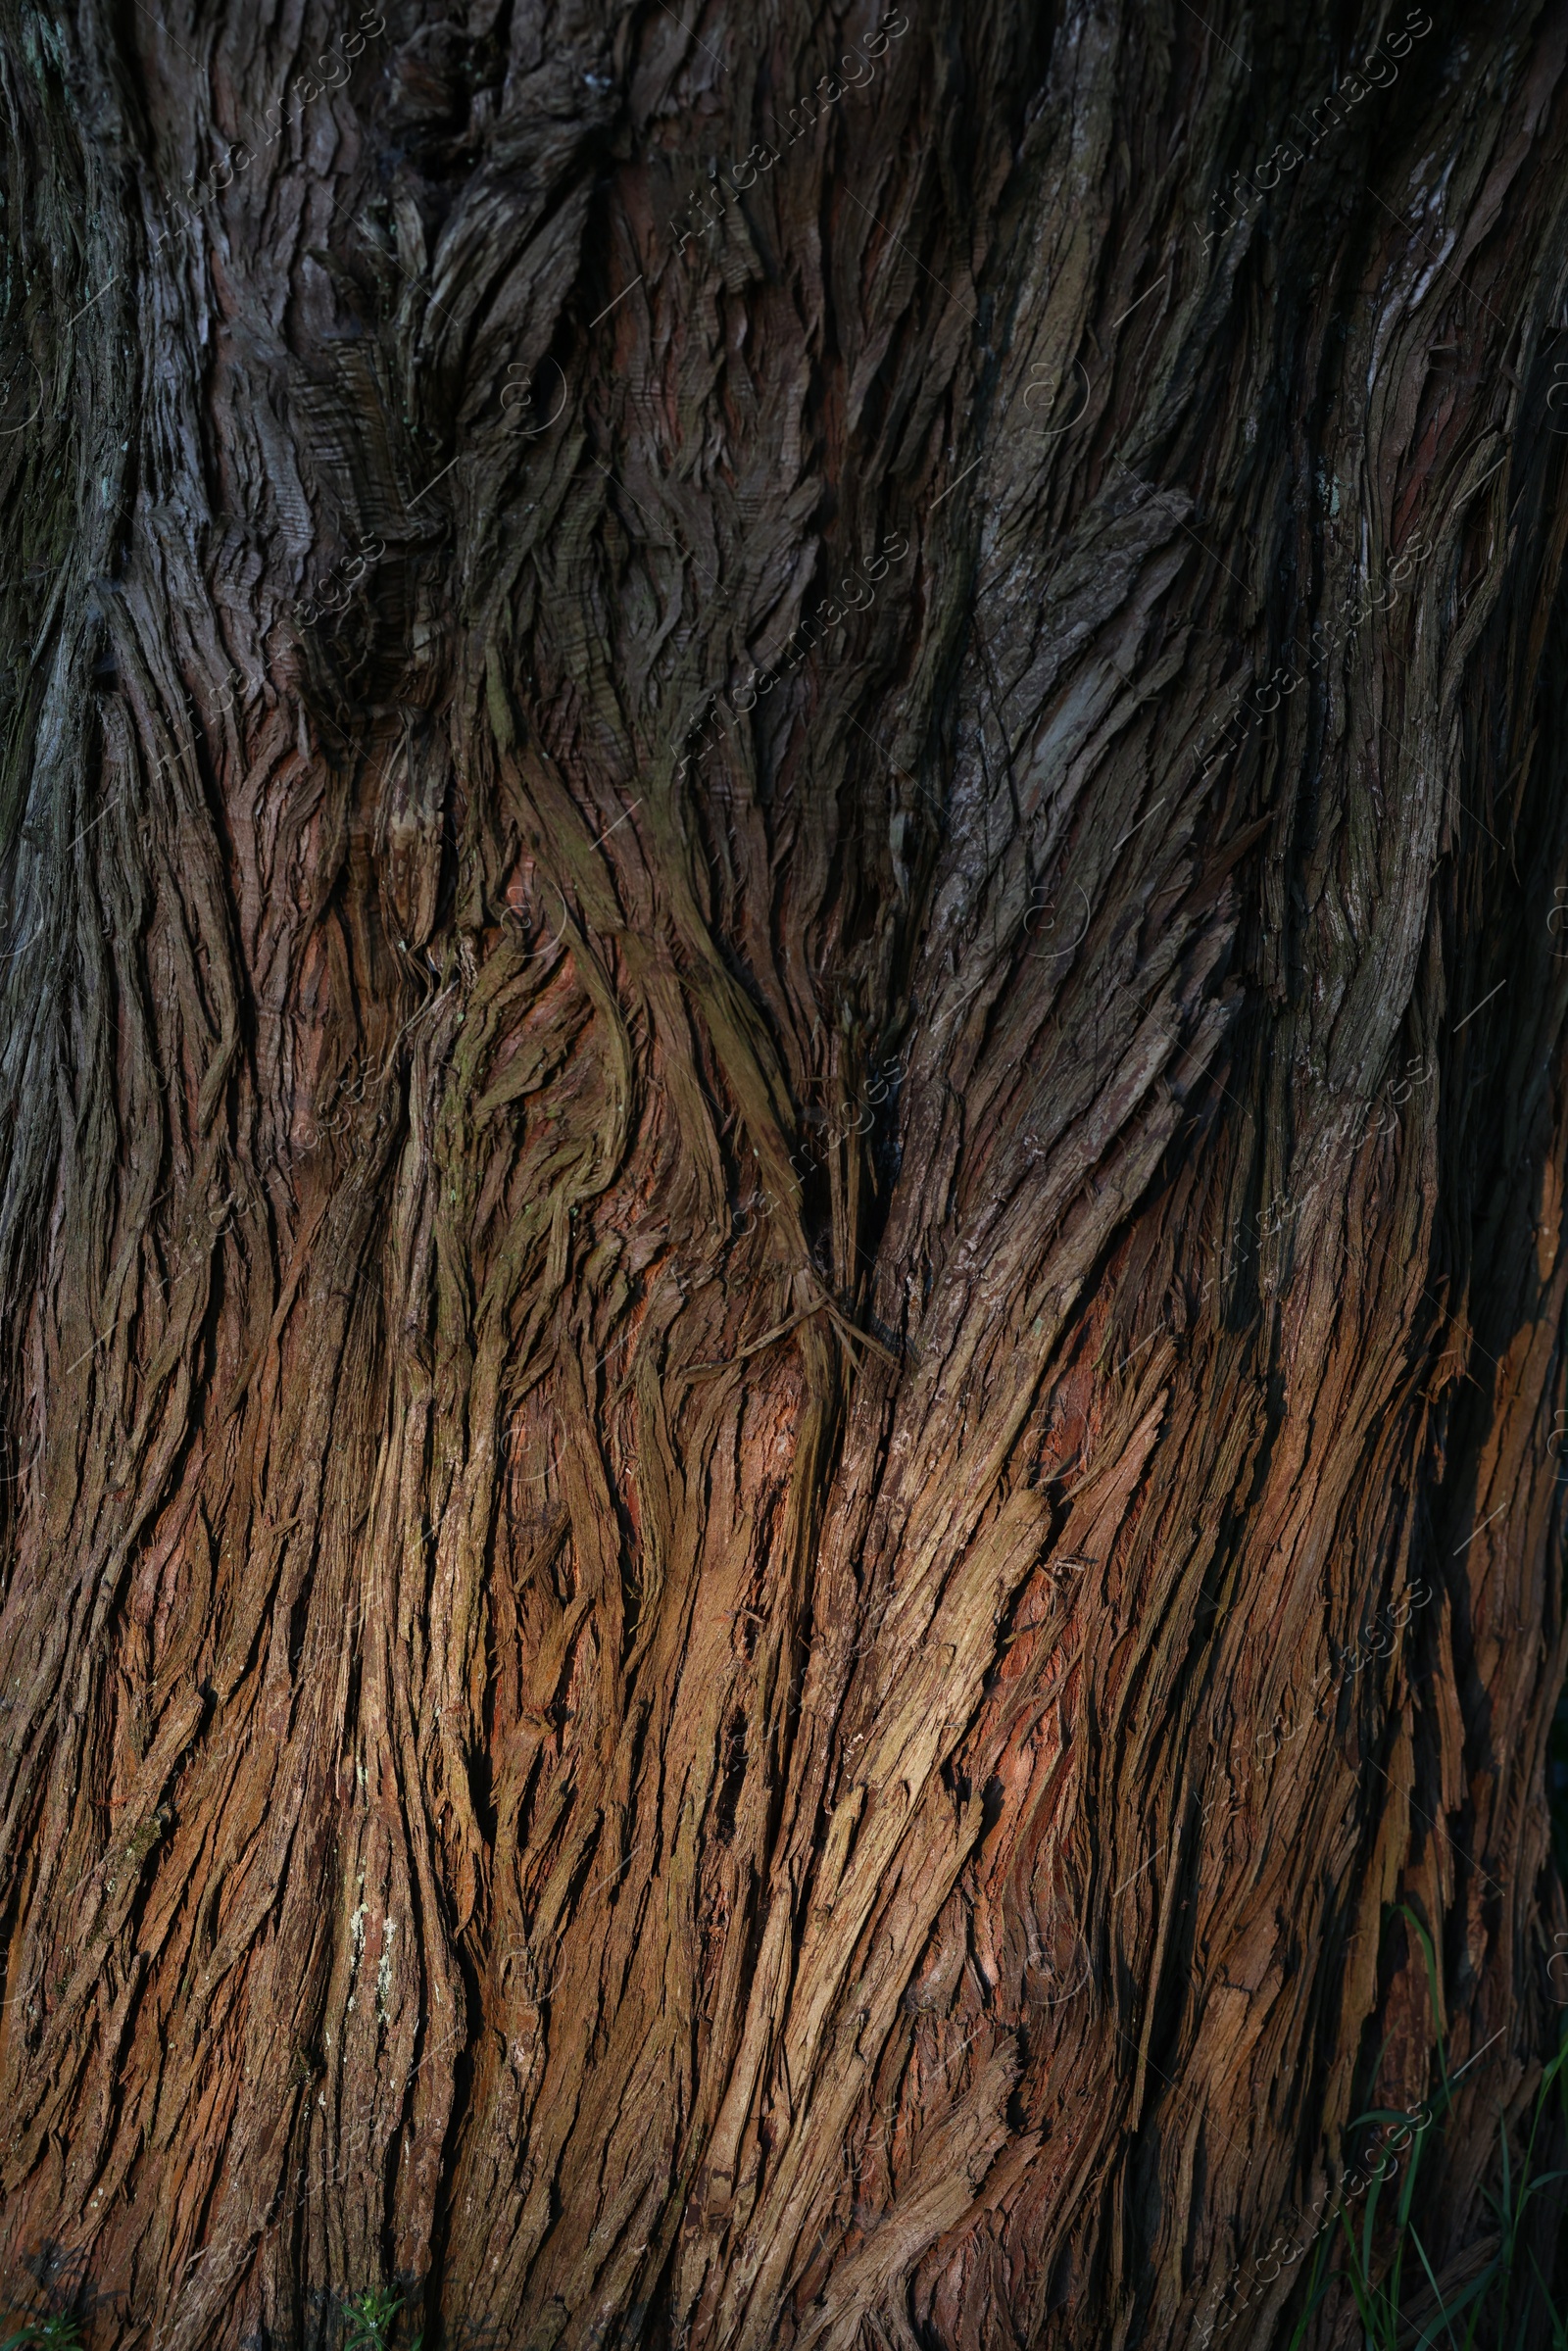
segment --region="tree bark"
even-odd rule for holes
[[[1568,16],[1555,4],[1407,13],[1102,0],[1101,7],[685,11],[387,0],[386,11],[0,5],[5,220],[0,1281],[3,1286],[0,2287],[67,2257],[112,2302],[89,2339],[179,2351],[336,2342],[338,2298],[397,2278],[428,2344],[929,2351],[1279,2342],[1301,2271],[1259,2259],[1357,2158],[1356,2114],[1429,2093],[1439,2025],[1464,2079],[1430,2237],[1457,2265],[1482,2229],[1493,2114],[1529,2102],[1553,2011],[1544,1739],[1562,1678],[1565,881]],[[1319,2345],[1358,2340],[1348,2298],[1314,2321]],[[1406,1909],[1434,1938],[1438,2013]]]

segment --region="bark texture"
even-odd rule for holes
[[[1472,2056],[1434,2234],[1456,2264],[1479,2233],[1491,2114],[1532,2094],[1563,1911],[1541,1796],[1546,1726],[1565,1669],[1562,1565],[1565,759],[1568,10],[1133,0],[780,7],[387,0],[384,19],[294,0],[0,5],[4,221],[0,804],[0,2286],[56,2245],[111,2296],[91,2340],[181,2351],[336,2342],[335,2297],[400,2278],[434,2343],[812,2351],[1196,2346],[1250,2294],[1230,2341],[1272,2344],[1298,2273],[1238,2274],[1344,2171],[1353,2114],[1429,2089],[1436,2023],[1405,1903],[1433,1934],[1451,2063]]]

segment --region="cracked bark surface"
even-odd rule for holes
[[[1563,1249],[1564,483],[1553,372],[1567,357],[1568,19],[1562,11],[1135,7],[707,12],[517,5],[36,10],[0,0],[4,281],[0,1623],[0,2286],[41,2243],[69,2247],[115,2301],[92,2339],[179,2351],[337,2340],[329,2297],[404,2278],[433,2342],[921,2351],[1279,2340],[1293,2271],[1235,2312],[1238,2271],[1344,2170],[1361,2106],[1423,2095],[1436,2027],[1404,1902],[1434,1934],[1452,2063],[1483,2050],[1446,2144],[1438,2239],[1457,2263],[1481,2227],[1488,2114],[1529,2101],[1551,2006],[1544,1953],[1568,1917],[1548,1857],[1542,1756],[1562,1676]],[[1216,230],[1238,171],[1272,184]]]

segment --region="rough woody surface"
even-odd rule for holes
[[[339,2298],[399,2279],[427,2340],[546,2351],[985,2351],[1187,2345],[1271,2341],[1299,2271],[1239,2276],[1354,2159],[1352,2117],[1428,2092],[1437,2021],[1405,1903],[1433,1934],[1451,2064],[1480,2052],[1432,2173],[1443,2260],[1475,2245],[1494,2110],[1528,2102],[1552,2010],[1544,1739],[1562,1674],[1562,1405],[1568,489],[1568,16],[1563,9],[912,0],[900,12],[386,0],[384,19],[314,4],[0,5],[0,2294],[59,2247],[110,2297],[88,2339],[177,2351],[337,2343]]]

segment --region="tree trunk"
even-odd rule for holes
[[[1494,2110],[1529,2100],[1553,2009],[1544,1744],[1566,1660],[1556,1444],[1563,1398],[1568,622],[1563,600],[1568,16],[1555,4],[1408,13],[1103,0],[1102,7],[671,11],[386,0],[386,12],[3,5],[4,197],[3,1347],[0,2289],[61,2266],[109,2299],[88,2339],[172,2350],[337,2343],[341,2297],[399,2279],[428,2345],[941,2351],[1283,2341],[1301,2271],[1253,2259],[1343,2180],[1367,2104],[1410,2106],[1470,2056],[1429,2235],[1452,2263],[1476,2242]],[[1310,2339],[1358,2340],[1346,2297]]]

